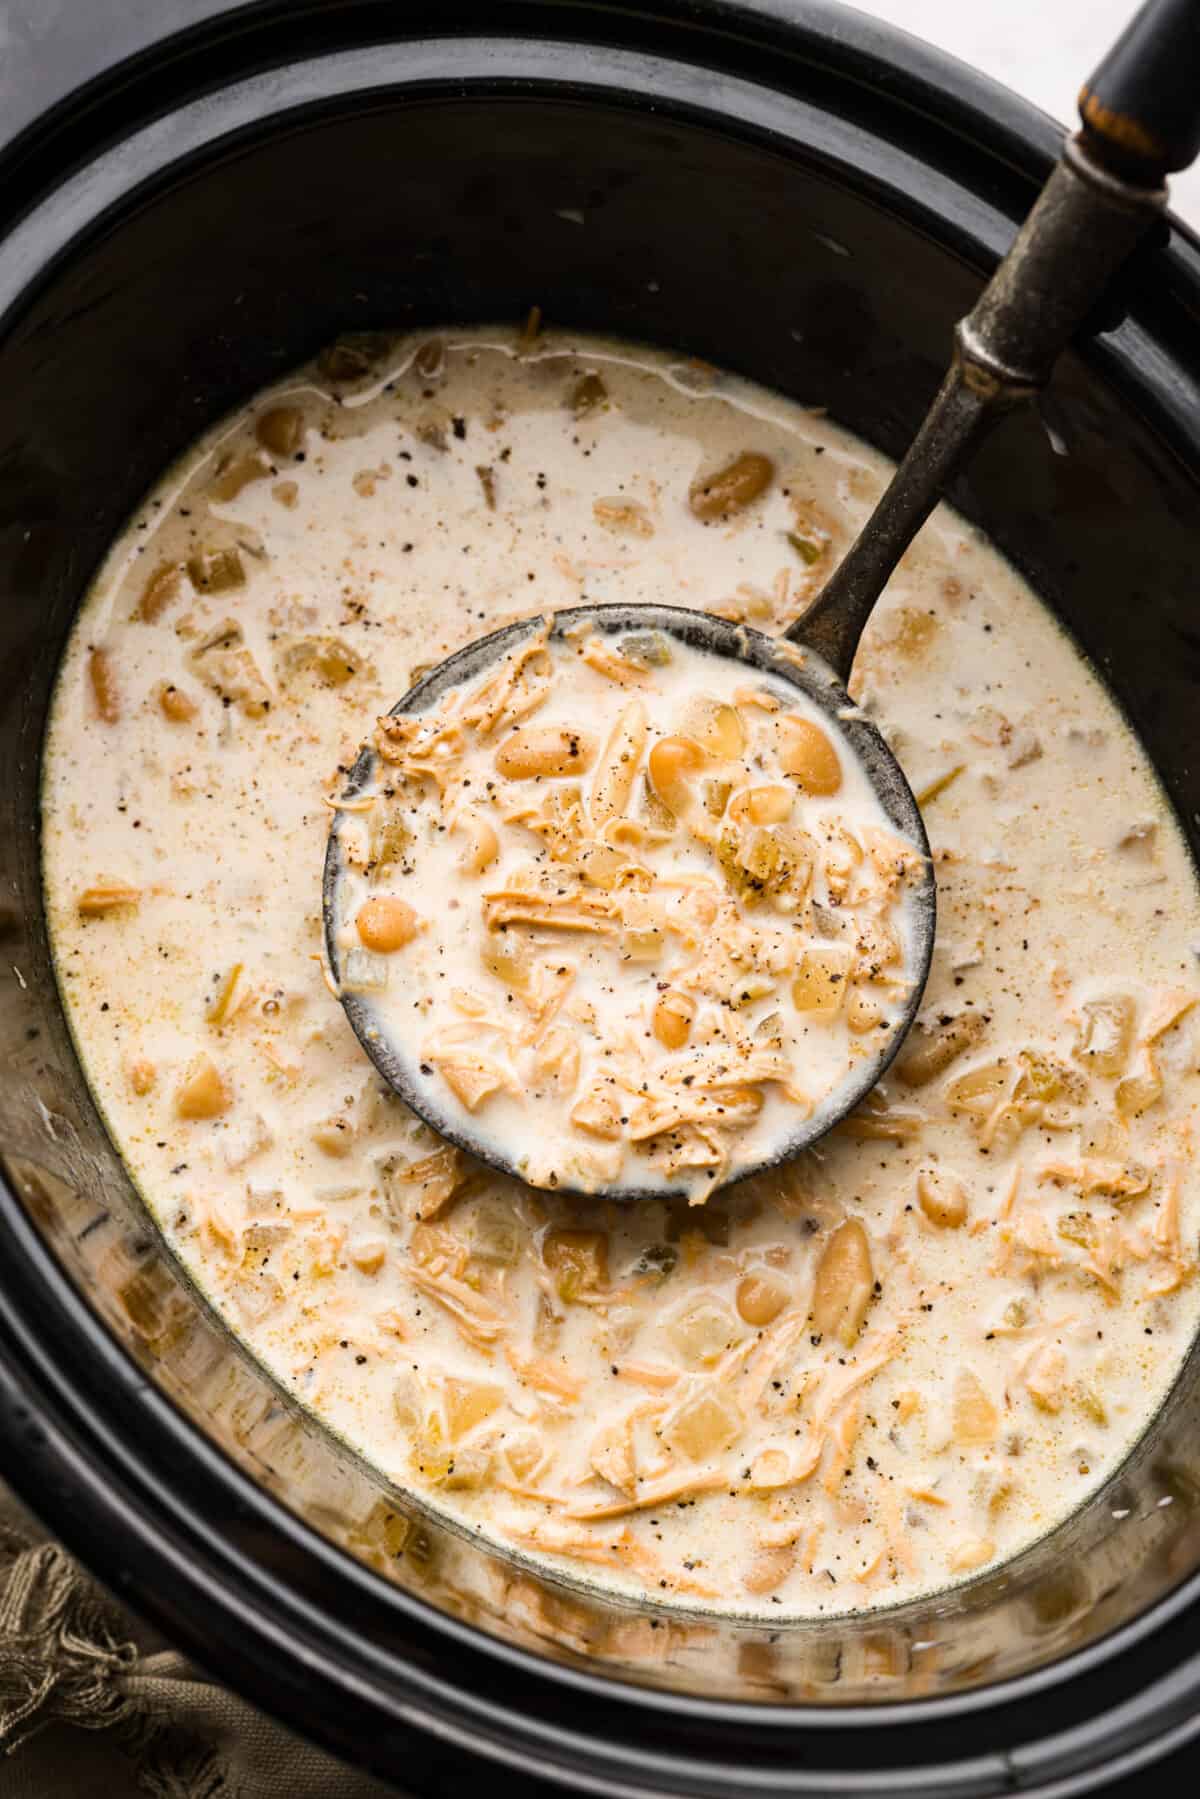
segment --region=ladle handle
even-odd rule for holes
[[[1165,172],[1187,165],[1200,151],[1200,0],[1149,0],[1082,92],[1084,128],[1065,143],[1063,154],[1005,257],[969,315],[956,326],[953,361],[923,424],[867,524],[810,608],[785,634],[821,654],[843,681],[848,679],[862,630],[896,564],[959,468],[997,418],[1045,384],[1057,359],[1166,202]]]

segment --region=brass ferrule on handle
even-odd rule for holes
[[[1096,162],[1082,133],[1067,140],[1059,162],[1005,258],[957,333],[961,355],[1025,396],[1045,384],[1060,353],[1084,323],[1098,299],[1167,202],[1165,183],[1149,187],[1126,182]]]

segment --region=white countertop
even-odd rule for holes
[[[1081,85],[1137,9],[1140,0],[854,0],[859,9],[929,41],[1002,82],[1064,123],[1076,121],[1075,99]],[[1200,168],[1199,164],[1171,180],[1172,206],[1192,227],[1200,229]]]

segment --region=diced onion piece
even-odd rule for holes
[[[1043,1345],[1026,1371],[1026,1386],[1035,1405],[1044,1412],[1055,1414],[1061,1411],[1066,1396],[1067,1376],[1067,1360],[1062,1350],[1052,1345]]]
[[[218,1116],[228,1109],[231,1102],[230,1091],[216,1066],[208,1056],[201,1054],[192,1061],[176,1094],[175,1109],[178,1116],[187,1120],[208,1120]]]
[[[602,1232],[566,1229],[555,1229],[548,1232],[543,1242],[543,1258],[554,1279],[559,1296],[570,1303],[581,1293],[597,1293],[608,1286],[608,1236]]]
[[[386,1258],[387,1248],[385,1240],[378,1236],[358,1238],[349,1244],[348,1255],[350,1262],[364,1274],[372,1276],[379,1272]]]
[[[1163,1090],[1163,1085],[1154,1057],[1147,1051],[1142,1055],[1141,1067],[1118,1082],[1115,1094],[1116,1107],[1120,1116],[1126,1119],[1139,1116],[1160,1100]]]
[[[955,1382],[952,1404],[952,1430],[956,1442],[964,1446],[985,1446],[994,1442],[998,1432],[999,1418],[996,1408],[977,1376],[969,1369],[960,1369]]]
[[[792,1000],[798,1011],[823,1015],[832,1015],[839,1011],[845,999],[847,979],[853,955],[848,947],[837,945],[816,945],[802,953],[792,985]]]
[[[592,1135],[609,1140],[618,1140],[622,1133],[622,1099],[611,1085],[597,1084],[582,1095],[570,1113],[571,1122],[578,1128]]]
[[[1135,1007],[1132,998],[1126,995],[1114,995],[1086,1001],[1081,1007],[1081,1019],[1075,1054],[1088,1068],[1106,1076],[1119,1075],[1125,1067],[1132,1039]]]
[[[693,1461],[705,1461],[725,1451],[737,1440],[744,1428],[744,1419],[733,1395],[717,1386],[708,1386],[685,1400],[663,1423],[662,1436],[669,1446]]]
[[[246,486],[264,478],[273,472],[271,461],[260,449],[240,455],[232,456],[219,467],[209,488],[210,496],[221,504],[235,499]]]
[[[188,576],[197,591],[205,593],[219,593],[245,585],[245,572],[237,547],[199,549],[188,557],[186,565]]]
[[[977,1044],[986,1031],[987,1023],[983,1015],[974,1011],[964,1011],[956,1016],[940,1019],[933,1025],[918,1025],[897,1060],[895,1071],[899,1080],[908,1087],[924,1086],[941,1073],[960,1055]],[[991,1091],[990,1082],[985,1090]]]
[[[718,1360],[731,1346],[742,1339],[745,1332],[724,1301],[715,1296],[701,1293],[684,1302],[671,1316],[664,1326],[665,1334],[686,1363],[693,1365],[707,1365]]]
[[[353,993],[378,993],[386,989],[389,979],[389,967],[386,957],[371,952],[364,948],[355,947],[348,950],[343,960],[341,984],[345,991]]]
[[[447,1376],[442,1387],[442,1407],[448,1435],[455,1443],[494,1414],[505,1402],[504,1389],[497,1384],[476,1381],[465,1378]]]

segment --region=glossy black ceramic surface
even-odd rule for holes
[[[509,3],[317,4],[252,4],[153,50],[20,137],[0,164],[0,864],[3,935],[0,1238],[0,1467],[58,1533],[182,1646],[256,1700],[342,1753],[427,1792],[519,1769],[524,1790],[712,1794],[1073,1792],[1145,1761],[1200,1730],[1200,1435],[1194,1365],[1129,1463],[1081,1514],[1016,1562],[942,1597],[861,1620],[777,1629],[631,1610],[493,1555],[426,1517],[312,1427],[237,1349],[164,1252],[109,1145],[79,1074],[49,969],[38,879],[37,782],[46,707],[58,655],[96,560],[161,467],[222,412],[344,328],[522,316],[534,301],[555,321],[675,346],[796,394],[894,455],[916,427],[944,366],[950,330],[1029,204],[1056,148],[1051,127],[1006,93],[883,28],[826,5]],[[1066,361],[1045,407],[1004,423],[954,496],[1048,598],[1115,686],[1193,836],[1200,805],[1194,557],[1200,513],[1200,251],[1179,232],[1129,272],[1130,315]]]

